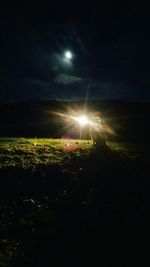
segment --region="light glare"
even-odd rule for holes
[[[85,126],[85,125],[89,124],[89,121],[87,117],[83,115],[83,116],[78,117],[77,116],[76,121],[78,121],[78,122],[81,126]]]

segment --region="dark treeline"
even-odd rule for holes
[[[45,101],[38,100],[33,102],[14,103],[0,104],[0,117],[1,123],[0,132],[0,136],[6,137],[47,137],[51,137],[60,138],[68,133],[69,125],[69,121],[64,119],[64,117],[58,114],[65,114],[65,115],[71,111],[86,110],[92,114],[100,115],[107,123],[115,131],[116,135],[109,135],[108,138],[109,139],[125,140],[133,142],[148,141],[150,133],[149,121],[150,113],[150,104],[146,103],[130,103],[119,101],[89,101],[85,108],[85,103],[81,101],[72,102],[64,101],[51,101],[53,100]],[[78,137],[80,133],[76,132],[73,137]]]

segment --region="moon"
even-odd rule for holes
[[[65,58],[69,60],[73,59],[72,58],[72,53],[70,51],[66,51],[65,54]]]

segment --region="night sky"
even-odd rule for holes
[[[0,50],[0,102],[15,101],[25,101],[35,99],[84,99],[89,87],[89,99],[114,99],[132,101],[150,101],[150,1],[134,1],[93,1],[75,2],[54,1],[25,4],[16,4],[1,6],[0,11],[0,29],[1,33]],[[67,49],[73,52],[73,59],[69,62],[64,62],[64,53]]]

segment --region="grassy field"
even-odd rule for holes
[[[15,138],[0,138],[0,168],[13,166],[14,167],[19,166],[26,169],[29,168],[34,168],[41,164],[44,165],[59,165],[63,163],[71,157],[75,157],[82,156],[89,153],[92,146],[90,141],[79,140],[49,139],[39,139],[33,138],[35,139]]]
[[[9,167],[13,166],[14,167],[21,167],[26,169],[32,167],[34,168],[41,164],[44,165],[59,165],[64,163],[69,160],[73,157],[83,157],[89,154],[92,149],[92,144],[90,140],[81,140],[59,139],[47,139],[25,138],[0,138],[0,168]],[[138,146],[126,143],[111,142],[107,142],[108,148],[109,146],[110,151],[115,151],[121,154],[125,155],[130,158],[135,158],[139,156]]]
[[[110,226],[114,225],[118,228],[120,224],[127,225],[133,224],[135,228],[144,223],[144,217],[149,211],[145,204],[147,200],[147,189],[149,186],[149,180],[146,175],[149,165],[148,150],[141,146],[125,143],[107,142],[107,149],[94,149],[90,141],[86,140],[45,139],[7,138],[0,138],[0,212],[1,216],[0,225],[0,244],[2,248],[0,255],[0,266],[46,266],[47,261],[50,263],[53,257],[56,256],[56,245],[57,247],[57,253],[65,253],[69,246],[62,248],[64,245],[64,238],[70,244],[76,240],[86,243],[87,239],[95,237],[96,239],[99,233],[104,238],[111,238]],[[72,250],[70,257],[76,256]],[[104,229],[106,225],[109,225],[109,230]],[[50,256],[48,248],[52,248]]]

